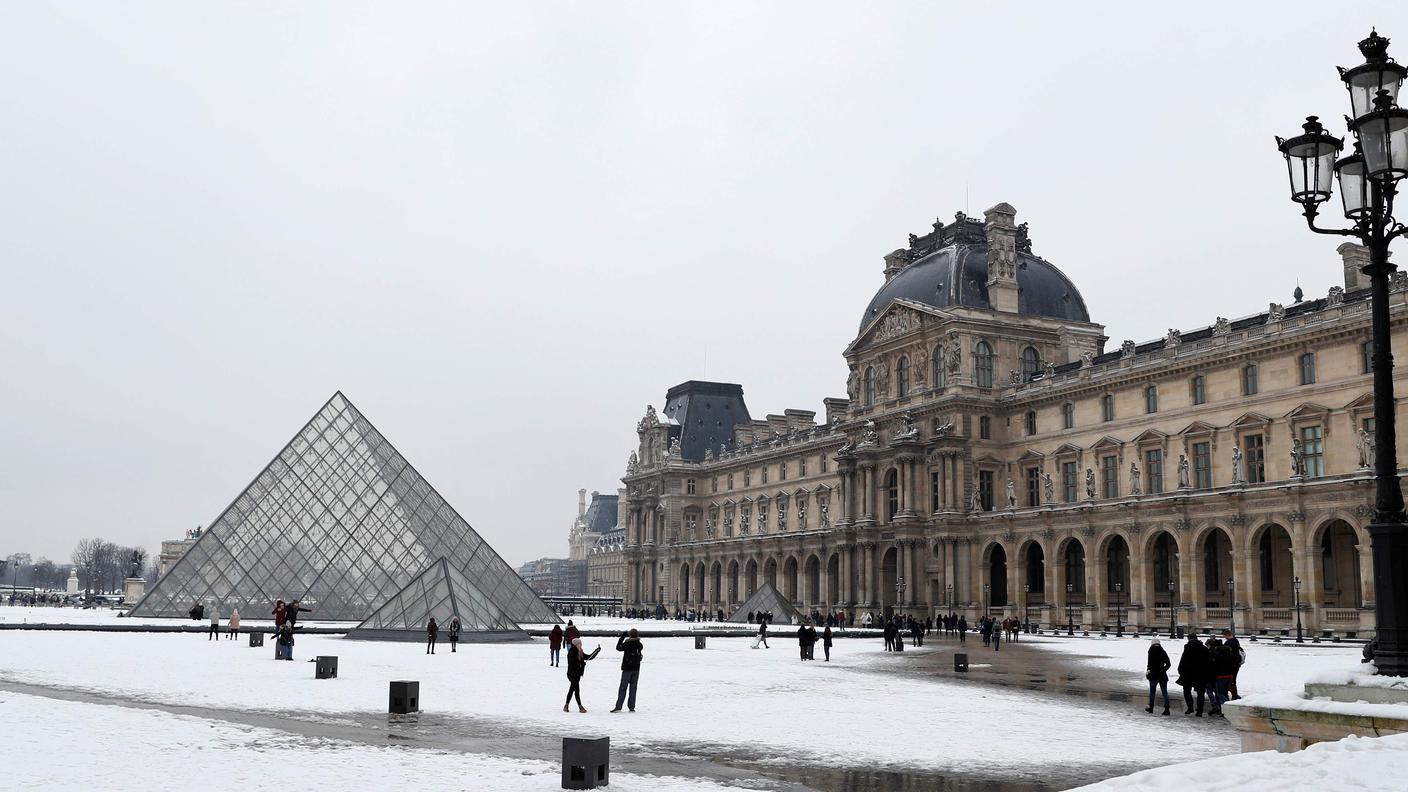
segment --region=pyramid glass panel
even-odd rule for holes
[[[727,620],[733,622],[748,622],[748,613],[771,612],[774,623],[787,624],[800,624],[804,617],[774,586],[764,582]]]
[[[387,600],[350,633],[349,637],[371,637],[367,631],[394,631],[406,633],[418,638],[424,635],[426,626],[432,616],[444,630],[455,616],[460,618],[462,633],[520,631],[519,627],[494,600],[501,599],[488,596],[445,558],[441,557]]]
[[[235,607],[250,615],[271,611],[274,599],[295,600],[314,611],[312,619],[361,622],[391,598],[398,599],[398,622],[442,606],[473,589],[478,596],[461,603],[463,625],[559,622],[558,617],[340,392],[334,395],[234,500],[134,609],[131,615],[182,617],[198,602],[227,614]],[[409,582],[434,568],[442,559],[447,572],[437,573],[445,588],[437,590],[418,589],[415,606],[400,601]]]

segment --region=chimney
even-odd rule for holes
[[[886,282],[890,281],[893,277],[905,269],[909,263],[909,255],[907,250],[903,249],[897,249],[884,256],[885,267],[884,272]]]
[[[1368,276],[1360,270],[1369,264],[1369,251],[1367,247],[1355,243],[1345,242],[1337,247],[1336,251],[1342,257],[1344,274],[1344,289],[1348,292],[1366,288],[1370,285]]]
[[[831,397],[822,399],[826,410],[826,421],[828,425],[834,423],[838,417],[844,420],[847,414],[849,400],[845,398]]]
[[[987,283],[989,303],[993,310],[1014,313],[1018,311],[1018,291],[1016,273],[1016,240],[1017,230],[1014,220],[1017,211],[1010,204],[1000,203],[984,212],[985,222],[984,230],[988,246],[988,278]]]
[[[800,431],[804,431],[814,427],[816,412],[798,409],[789,408],[784,410],[784,415],[786,416],[789,427]]]
[[[584,516],[586,509],[586,492],[585,488],[581,488],[578,492],[579,497],[578,508],[578,516],[580,517]]]

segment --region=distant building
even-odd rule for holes
[[[624,594],[625,569],[624,556],[625,532],[621,520],[619,495],[603,495],[592,491],[590,506],[586,502],[586,490],[579,490],[578,518],[574,521],[569,537],[570,559],[585,564],[584,593],[589,596],[621,598]]]
[[[583,563],[561,558],[542,558],[525,563],[517,569],[518,575],[541,596],[571,596],[583,593],[585,567]]]
[[[174,540],[164,540],[161,545],[161,551],[159,557],[159,579],[166,576],[168,571],[196,542],[203,533],[203,528],[199,526],[197,528],[187,531],[185,538]]]

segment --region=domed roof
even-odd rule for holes
[[[869,303],[860,322],[861,329],[878,317],[893,299],[906,299],[938,308],[961,307],[991,310],[987,289],[988,249],[981,222],[968,219],[960,214],[956,222],[922,238],[912,236],[909,254],[914,261],[884,284]],[[1091,321],[1083,298],[1073,283],[1055,266],[1031,253],[1024,226],[1019,229],[1017,257],[1018,313],[1085,323]]]

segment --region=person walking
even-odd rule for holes
[[[989,638],[991,648],[995,651],[1000,651],[1000,645],[1002,638],[1002,633],[997,624],[991,622],[989,629],[990,633]]]
[[[829,662],[833,638],[832,632],[830,626],[827,626],[822,634],[822,643],[826,662]]]
[[[805,621],[797,628],[797,637],[799,645],[800,661],[807,661],[807,629]]]
[[[563,631],[559,625],[555,625],[549,635],[549,643],[550,653],[549,664],[553,667],[558,667],[560,660],[560,652],[564,639],[564,635]]]
[[[1229,628],[1222,631],[1224,645],[1228,647],[1231,654],[1236,663],[1228,687],[1231,700],[1241,699],[1237,686],[1237,679],[1241,668],[1246,658],[1245,651],[1239,641]]]
[[[966,633],[968,629],[968,625],[965,616],[959,615],[957,622],[957,626],[958,636],[961,644],[966,644]]]
[[[219,640],[220,622],[218,607],[212,605],[210,617],[208,636],[208,640]]]
[[[436,645],[439,628],[436,619],[432,616],[429,620],[426,628],[428,639],[426,650],[426,654],[434,654]]]
[[[286,609],[286,621],[291,627],[295,629],[299,612],[308,613],[314,612],[311,609],[300,607],[298,599],[287,604]]]
[[[643,648],[637,630],[633,628],[627,633],[623,633],[618,639],[616,649],[623,653],[621,668],[621,676],[616,703],[611,712],[620,713],[624,701],[632,713],[636,710],[636,697],[643,652]]]
[[[229,639],[235,640],[240,628],[240,614],[236,607],[232,612],[227,624],[227,634]]]
[[[1167,689],[1168,679],[1167,672],[1171,665],[1170,658],[1162,647],[1158,639],[1153,639],[1147,654],[1146,678],[1149,684],[1149,703],[1146,708],[1146,712],[1153,714],[1156,688],[1161,689],[1163,697],[1163,716],[1170,715],[1168,693]]]
[[[760,641],[764,648],[770,648],[767,642],[767,632],[768,624],[766,620],[762,620],[759,624],[758,641]]]
[[[1195,714],[1195,701],[1196,700],[1196,717],[1203,717],[1206,681],[1211,663],[1211,659],[1207,649],[1197,638],[1196,634],[1190,630],[1177,668],[1178,678],[1176,683],[1183,687],[1183,695],[1185,703],[1185,715]]]
[[[565,643],[569,645],[578,639],[581,636],[579,630],[571,619],[569,619],[566,627],[563,632]]]
[[[457,644],[461,629],[461,623],[457,616],[453,616],[449,628],[448,636],[452,649],[452,653],[457,653]]]
[[[568,650],[568,660],[567,677],[569,681],[569,687],[563,711],[568,712],[571,701],[575,697],[580,713],[586,713],[587,709],[583,706],[580,696],[580,679],[585,674],[586,663],[595,658],[601,650],[600,644],[590,655],[584,652],[580,637],[570,642]]]
[[[1224,640],[1212,649],[1212,665],[1216,699],[1215,708],[1210,714],[1222,717],[1222,704],[1229,700],[1230,686],[1237,669],[1238,657]]]

